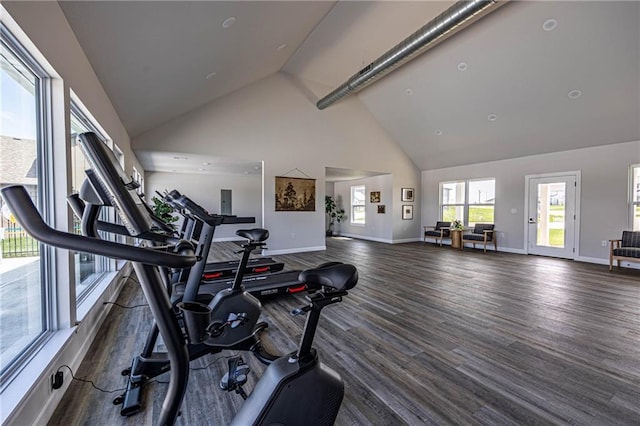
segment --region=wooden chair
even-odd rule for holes
[[[424,235],[423,242],[427,243],[426,242],[427,238],[434,238],[436,243],[440,240],[440,246],[442,246],[444,238],[450,238],[450,232],[451,222],[437,221],[436,226],[424,226]]]
[[[610,244],[610,272],[613,268],[614,259],[617,263],[617,267],[620,268],[620,261],[636,262],[640,262],[640,231],[623,231],[621,239],[613,240],[609,240]]]
[[[496,226],[493,224],[476,224],[473,229],[471,233],[463,234],[462,237],[462,248],[464,248],[464,242],[472,243],[475,249],[476,244],[483,244],[484,252],[486,252],[486,248],[488,244],[493,245],[494,247],[494,251],[497,251],[497,243],[496,232],[494,228]]]

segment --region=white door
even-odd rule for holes
[[[528,203],[528,236],[527,241],[529,254],[557,257],[571,259],[575,258],[576,194],[577,190],[576,183],[576,175],[559,175],[548,177],[530,177],[528,187],[529,198]]]

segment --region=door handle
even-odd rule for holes
[[[535,224],[536,222],[533,218],[529,218],[528,223],[531,224]]]

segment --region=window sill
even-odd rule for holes
[[[94,285],[92,289],[88,292],[78,304],[76,308],[76,315],[77,321],[82,321],[96,303],[103,295],[105,291],[114,280],[117,274],[117,270],[112,272],[108,272],[101,276],[98,283]]]
[[[51,365],[61,349],[65,346],[73,335],[76,327],[70,328],[51,333],[48,339],[33,356],[2,389],[0,393],[0,398],[2,399],[1,410],[1,423],[6,424],[10,416],[13,415],[25,397],[36,388],[37,384],[46,379]]]
[[[364,227],[367,225],[364,223],[350,223],[350,226],[359,227]]]

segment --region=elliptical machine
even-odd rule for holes
[[[322,364],[312,346],[321,311],[324,307],[341,301],[357,283],[358,275],[354,265],[339,264],[303,271],[299,277],[316,291],[309,298],[310,304],[295,311],[295,314],[309,313],[299,349],[295,353],[282,357],[270,364],[234,420],[233,424],[299,424],[311,422],[315,424],[332,424],[336,417],[344,394],[344,386],[338,374]],[[168,388],[156,423],[163,425],[175,424],[186,389],[189,373],[188,345],[177,317],[163,283],[158,267],[180,268],[189,267],[197,260],[189,244],[185,244],[181,253],[172,253],[80,236],[55,230],[45,223],[23,187],[13,186],[1,189],[4,199],[27,232],[40,241],[53,246],[132,261],[146,299],[168,351],[170,366],[170,376]],[[128,178],[120,168],[114,156],[93,133],[80,135],[82,149],[132,236],[139,235],[151,229],[152,221],[148,213],[126,185]],[[210,330],[222,330],[222,334],[234,328],[218,326],[210,328],[217,318],[214,304],[196,315],[196,322],[185,320],[188,336],[207,339],[211,337]],[[229,294],[223,297],[232,300],[239,309],[247,310],[247,317],[254,314],[250,298]]]
[[[268,326],[265,322],[257,322],[261,309],[260,303],[253,296],[247,297],[240,295],[242,279],[252,252],[264,246],[269,234],[267,230],[262,229],[238,230],[237,235],[248,240],[242,246],[242,256],[236,271],[234,285],[226,293],[230,295],[213,303],[214,294],[198,293],[197,287],[186,293],[178,288],[179,295],[174,294],[175,287],[185,286],[185,283],[175,285],[168,281],[168,271],[164,271],[162,277],[171,300],[180,316],[181,321],[192,321],[199,316],[191,311],[184,319],[180,309],[204,309],[193,302],[208,303],[216,312],[216,321],[212,322],[207,331],[207,339],[191,336],[188,348],[189,360],[194,360],[209,354],[220,353],[223,349],[251,351],[260,362],[268,364],[279,357],[266,351],[261,342],[259,336]],[[128,379],[123,393],[113,399],[113,405],[120,405],[120,415],[130,416],[139,412],[143,406],[143,390],[146,384],[154,378],[167,372],[171,367],[166,352],[154,352],[159,334],[157,325],[153,323],[141,352],[133,358],[130,366],[120,372]],[[98,229],[119,234],[129,235],[125,227],[97,220],[101,207],[111,205],[96,176],[91,170],[87,170],[87,178],[81,187],[80,194],[68,196],[68,201],[77,216],[81,217],[83,235],[99,239]],[[177,243],[181,241],[167,234],[172,229],[163,229],[164,233],[145,233],[137,236],[152,241]],[[208,246],[195,251],[204,257],[208,251]],[[199,260],[195,267],[199,274],[204,262]],[[249,304],[238,303],[245,299]],[[205,225],[213,230],[214,226]],[[189,329],[194,330],[193,324]]]

